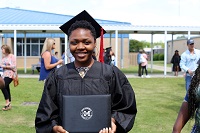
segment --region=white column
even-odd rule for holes
[[[17,54],[15,53],[17,53],[16,48],[17,43],[16,45],[17,39],[17,32],[18,31],[14,30],[14,53],[13,53],[17,58]]]
[[[188,39],[190,39],[190,31],[188,31]]]
[[[65,64],[69,63],[68,62],[68,52],[69,46],[68,41],[68,37],[65,33]]]
[[[26,32],[24,32],[24,50],[25,48],[24,53],[24,73],[28,72],[27,71],[26,67],[27,69],[27,62],[26,64],[27,60],[27,51],[26,53],[27,49],[27,45],[26,36]]]
[[[1,49],[3,39],[3,35],[5,34],[0,34],[0,47]],[[2,58],[2,52],[0,52],[0,61]]]
[[[167,64],[167,31],[165,31],[165,41],[164,54],[164,76],[166,76],[166,72]]]
[[[124,68],[124,61],[123,63],[124,59],[124,39],[122,35],[120,39],[121,39],[121,45],[120,58],[120,68]]]
[[[172,35],[172,41],[171,50],[170,57],[173,55],[174,51],[174,44],[173,33]],[[169,54],[169,53],[168,52],[168,54]]]
[[[118,67],[118,30],[115,30],[115,55],[116,61],[115,59],[116,67]]]
[[[151,74],[153,71],[153,32],[151,35]]]
[[[109,45],[112,46],[111,44],[112,44],[111,37],[112,34],[110,33],[109,43],[111,43]]]

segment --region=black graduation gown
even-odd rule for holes
[[[180,64],[179,66],[181,58],[179,55],[174,55],[171,60],[172,65],[173,63],[172,71],[176,71],[176,67],[178,66],[179,67],[179,71],[181,71]]]
[[[111,94],[112,104],[112,116],[116,121],[117,129],[117,133],[125,133],[132,129],[137,111],[136,106],[135,94],[129,82],[126,77],[117,67],[108,65],[95,61],[92,66],[86,74],[84,78],[81,78],[76,69],[73,63],[70,63],[59,68],[51,72],[46,80],[44,89],[40,103],[36,114],[35,125],[37,133],[48,133],[52,132],[53,126],[58,125],[62,125],[62,95],[84,95],[107,94]]]
[[[104,57],[104,63],[110,65],[112,60],[111,61],[111,56],[106,54]]]

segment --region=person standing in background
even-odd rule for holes
[[[11,53],[11,48],[7,45],[2,45],[1,50],[2,48],[2,52],[4,55],[2,59],[1,66],[3,69],[3,75],[2,77],[4,78],[5,86],[6,87],[2,88],[2,92],[4,96],[6,103],[4,107],[1,109],[4,111],[10,110],[11,108],[11,96],[10,89],[9,85],[12,81],[13,76],[15,76],[15,72],[17,71],[16,66],[16,57],[12,54]]]
[[[55,58],[58,60],[59,59],[57,50],[55,53]]]
[[[71,63],[69,62],[74,62],[75,58],[74,57],[71,53],[69,49],[66,50],[67,54],[66,54],[68,58],[68,62]]]
[[[61,59],[63,60],[63,64],[65,64],[65,51],[63,51],[62,54]]]
[[[75,58],[74,57],[71,53],[70,51],[68,54],[69,62],[74,62]]]
[[[111,56],[110,51],[112,51],[112,49],[113,48],[109,47],[105,49],[104,59],[104,63],[110,65],[111,63]]]
[[[187,41],[187,45],[188,49],[183,53],[182,52],[180,63],[180,68],[185,71],[186,75],[185,76],[185,81],[186,93],[188,90],[189,86],[191,82],[191,80],[198,65],[197,63],[200,58],[200,52],[199,50],[194,48],[194,40],[190,39],[188,40]]]
[[[177,50],[175,50],[175,52],[171,60],[172,65],[173,63],[172,71],[174,72],[174,76],[178,76],[178,72],[181,71],[180,67],[179,63],[180,65],[181,56],[180,58],[179,51]]]
[[[55,49],[55,40],[52,38],[47,38],[44,43],[43,48],[41,54],[41,61],[40,76],[39,80],[45,80],[47,77],[50,71],[54,69],[59,65],[62,65],[63,61],[62,59],[58,60],[55,58],[56,57],[52,55],[52,50]]]
[[[97,60],[96,55],[95,49],[94,51],[93,49],[92,58],[95,60]]]
[[[111,57],[111,65],[115,65],[115,55],[113,51],[111,49],[110,53]]]
[[[138,69],[138,76],[141,77],[141,65],[140,58],[142,54],[142,50],[140,49],[137,55],[137,59]]]
[[[144,60],[141,64],[142,69],[142,73],[141,77],[143,78],[144,76],[143,74],[144,72],[145,69],[146,78],[150,78],[150,75],[149,77],[147,69],[148,61],[148,57],[144,50],[143,50],[142,54],[140,55],[144,57]],[[141,57],[140,56],[140,58],[141,58]]]
[[[39,73],[40,73],[41,63],[41,58],[39,58],[39,62],[37,63],[37,67],[36,68],[38,72]]]

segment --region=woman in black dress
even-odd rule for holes
[[[174,72],[174,76],[178,76],[178,72],[181,71],[180,65],[179,65],[181,58],[179,54],[179,52],[180,51],[176,50],[174,55],[173,56],[171,60],[171,62],[173,65],[172,71]]]

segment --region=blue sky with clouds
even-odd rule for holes
[[[19,8],[23,9],[40,11],[49,12],[68,15],[75,15],[82,11],[82,10],[86,10],[95,18],[109,20],[129,22],[135,25],[175,25],[180,26],[185,25],[200,26],[200,0],[125,0],[121,1],[113,0],[0,0],[0,8],[5,7]],[[148,40],[152,37],[149,36],[146,40]]]

